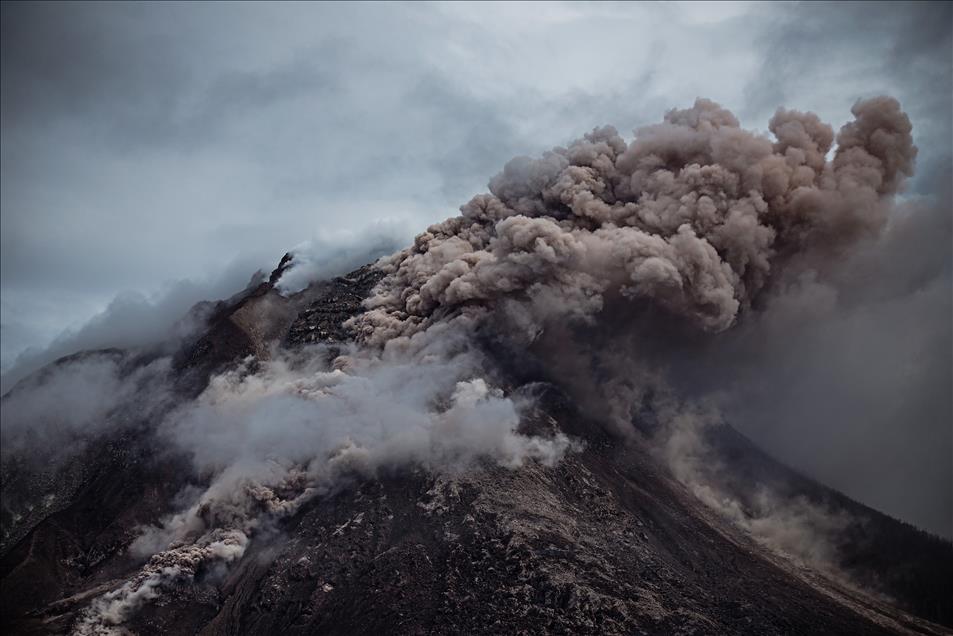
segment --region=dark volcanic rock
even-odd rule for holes
[[[267,280],[262,280],[259,272],[244,291],[204,311],[209,314],[205,321],[206,327],[199,337],[183,345],[175,355],[173,365],[179,375],[179,386],[194,396],[202,390],[211,374],[250,355],[267,357],[268,343],[286,331],[296,312],[296,302],[283,296],[276,291],[275,286],[283,273],[291,264],[291,254],[286,254]]]
[[[288,332],[286,343],[292,346],[322,342],[339,343],[351,339],[352,336],[343,325],[344,321],[362,311],[362,303],[371,289],[383,276],[381,271],[367,265],[344,276],[335,278],[321,285],[317,297],[297,318],[292,324]]]

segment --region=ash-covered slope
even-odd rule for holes
[[[559,429],[586,444],[551,467],[534,462],[515,470],[486,463],[470,470],[436,476],[421,469],[395,469],[372,479],[351,478],[259,533],[241,559],[225,568],[212,564],[194,572],[194,579],[174,581],[130,616],[123,627],[137,633],[214,634],[259,633],[718,633],[946,633],[942,628],[895,608],[896,603],[949,624],[949,596],[933,586],[950,577],[950,545],[869,510],[849,549],[889,533],[896,541],[867,555],[859,548],[852,565],[878,571],[888,583],[899,563],[914,567],[925,586],[891,602],[875,587],[865,592],[777,556],[695,498],[643,445],[608,434],[553,385],[532,383],[510,388],[514,394],[532,394],[535,406],[520,425],[533,432]],[[4,507],[3,620],[5,633],[66,633],[76,628],[88,603],[136,573],[142,563],[127,552],[142,524],[158,523],[187,485],[201,479],[184,458],[155,452],[152,428],[145,421],[109,434],[64,463],[33,466],[15,462],[4,464]],[[341,323],[361,308],[352,297],[366,294],[375,280],[363,269],[310,290],[300,298],[284,299],[267,283],[219,308],[204,335],[185,347],[176,358],[179,368],[196,370],[175,390],[196,395],[211,373],[236,362],[264,342],[259,334],[272,333],[290,347],[343,334]],[[861,507],[813,483],[788,479],[787,471],[744,443],[731,442],[732,460],[784,478],[792,496],[831,497],[853,513]],[[247,314],[269,317],[270,324],[249,323]],[[303,306],[296,318],[274,308]],[[123,356],[113,350],[89,356]]]

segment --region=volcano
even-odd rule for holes
[[[34,634],[422,634],[950,634],[953,626],[953,544],[872,509],[779,463],[731,425],[670,364],[775,311],[796,305],[830,280],[855,244],[878,236],[917,157],[909,120],[895,99],[860,100],[838,134],[812,114],[780,109],[768,125],[775,139],[742,130],[733,114],[707,99],[668,114],[627,143],[609,126],[536,159],[516,158],[455,216],[418,235],[411,247],[340,276],[291,289],[284,278],[304,260],[294,251],[229,299],[198,303],[181,322],[192,327],[151,346],[76,352],[20,380],[3,398],[1,571],[3,633]]]

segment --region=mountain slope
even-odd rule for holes
[[[895,608],[892,602],[774,554],[696,498],[639,438],[622,440],[591,420],[556,386],[521,381],[510,394],[533,396],[535,407],[520,425],[528,431],[561,431],[585,443],[551,467],[532,462],[513,470],[486,462],[471,470],[438,474],[412,468],[389,470],[375,479],[350,478],[259,532],[242,558],[228,567],[200,567],[192,580],[175,583],[132,615],[124,626],[136,633],[551,633],[625,634],[951,633],[944,628]],[[132,576],[143,563],[127,551],[141,528],[174,511],[178,494],[204,478],[183,458],[155,443],[155,418],[205,389],[211,375],[250,356],[268,357],[270,342],[293,348],[316,341],[341,342],[349,336],[342,323],[361,309],[360,300],[380,276],[366,267],[286,299],[273,289],[285,260],[269,279],[216,307],[203,334],[184,344],[172,361],[176,392],[154,409],[111,414],[126,421],[74,455],[39,465],[6,460],[3,467],[3,551],[1,568],[4,633],[67,633],[92,600]],[[921,616],[950,624],[950,604],[937,582],[949,584],[953,567],[951,545],[864,508],[866,523],[852,527],[845,571],[861,573]],[[712,431],[717,449],[737,468],[734,487],[740,499],[745,481],[770,482],[785,495],[830,499],[856,513],[861,505],[790,472],[729,429]],[[929,589],[916,590],[891,578],[901,562]],[[133,366],[149,359],[119,352],[101,352]]]

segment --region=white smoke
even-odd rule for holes
[[[249,282],[249,273],[255,271],[261,264],[255,259],[242,258],[233,262],[220,274],[194,280],[182,280],[171,282],[149,295],[134,291],[127,291],[119,294],[100,312],[78,327],[64,331],[44,347],[31,348],[21,351],[9,365],[3,360],[3,372],[0,378],[0,392],[6,393],[19,381],[57,359],[81,351],[109,348],[160,348],[168,352],[197,330],[203,328],[205,316],[199,303],[229,297]],[[188,310],[194,307],[198,310],[192,313]]]
[[[230,561],[241,556],[250,540],[275,520],[294,514],[301,506],[352,477],[372,477],[385,470],[417,465],[434,473],[460,471],[484,459],[515,470],[530,460],[552,465],[576,445],[556,429],[546,436],[519,433],[521,405],[473,374],[480,372],[479,360],[466,350],[455,350],[454,342],[444,339],[425,345],[412,356],[391,357],[355,347],[328,366],[327,349],[317,347],[260,361],[250,358],[238,367],[213,378],[203,395],[168,418],[161,434],[177,448],[191,455],[199,474],[210,475],[210,485],[188,508],[167,518],[161,527],[146,528],[130,549],[135,556],[154,555],[136,577],[90,606],[76,632],[83,634],[101,633],[94,630],[124,622],[139,606],[160,594],[162,587],[194,575],[197,565]]]
[[[373,225],[359,232],[341,231],[325,232],[291,249],[292,261],[277,282],[276,287],[284,294],[292,294],[302,290],[315,281],[325,280],[348,272],[398,250],[412,235],[403,224],[396,221],[380,220]]]

